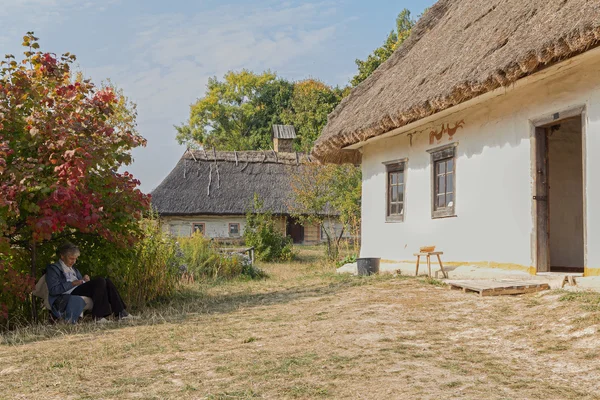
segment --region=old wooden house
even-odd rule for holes
[[[272,213],[279,230],[292,238],[295,243],[311,244],[322,241],[322,227],[317,225],[303,226],[290,216],[289,207],[293,199],[291,188],[292,175],[304,164],[312,160],[305,154],[292,152],[292,141],[296,137],[292,126],[273,126],[274,151],[250,151],[232,152],[200,150],[189,150],[185,152],[174,169],[170,173],[152,193],[152,205],[159,214],[165,230],[176,236],[190,236],[195,230],[211,238],[223,241],[237,241],[241,239],[246,225],[246,213],[252,209],[255,194],[263,204],[263,210]],[[341,226],[335,219],[335,213],[331,211],[333,229],[341,232]]]
[[[440,0],[424,15],[402,46],[363,83],[354,89],[329,117],[328,124],[315,146],[313,155],[324,162],[362,161],[363,181],[362,256],[409,262],[420,246],[433,245],[444,252],[445,259],[458,265],[479,265],[527,271],[531,273],[567,271],[600,276],[600,214],[595,205],[600,204],[600,107],[600,0]]]

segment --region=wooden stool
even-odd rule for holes
[[[443,274],[447,280],[448,276],[443,267],[443,265],[440,256],[444,253],[442,252],[423,252],[421,253],[417,253],[413,254],[417,257],[416,269],[415,276],[418,276],[419,265],[420,263],[420,258],[421,256],[425,256],[427,260],[428,272],[428,276],[431,277],[431,267],[430,256],[434,255],[437,256],[437,257],[441,270]]]

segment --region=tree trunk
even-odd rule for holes
[[[331,239],[327,229],[324,229],[325,234],[327,239],[327,255],[328,259],[332,259],[332,252]]]
[[[37,255],[37,249],[35,239],[31,243],[31,271],[30,275],[35,279],[37,278],[36,264],[37,260],[36,261]],[[37,323],[38,321],[37,305],[35,297],[31,294],[31,303],[32,319],[34,323]]]

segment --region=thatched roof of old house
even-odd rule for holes
[[[320,161],[334,162],[354,161],[358,156],[356,151],[341,149],[398,128],[454,106],[502,86],[507,86],[546,67],[584,52],[600,44],[600,0],[439,0],[419,21],[404,44],[364,82],[354,89],[329,116],[328,123],[312,151]]]
[[[297,153],[278,153],[271,151],[218,152],[217,151],[186,151],[172,171],[152,193],[152,205],[160,215],[242,215],[251,207],[255,192],[264,203],[264,209],[276,214],[288,214],[288,207],[291,197],[290,180],[292,174],[304,163],[312,161],[308,155]]]

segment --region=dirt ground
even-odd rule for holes
[[[450,290],[433,282],[406,277],[383,277],[365,278],[337,276],[316,261],[317,255],[306,249],[300,262],[266,267],[272,278],[261,282],[245,282],[189,287],[183,296],[157,313],[148,311],[134,324],[115,324],[105,327],[88,324],[75,328],[55,327],[23,335],[22,339],[6,338],[0,348],[0,399],[289,399],[341,398],[348,399],[600,399],[600,303],[597,295],[550,292],[523,296],[483,297]]]

